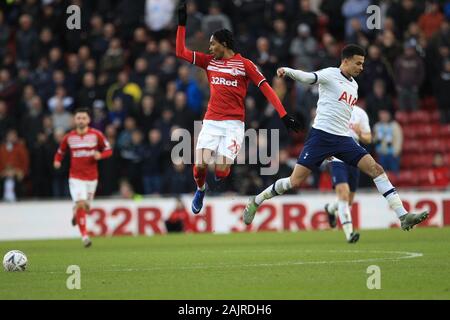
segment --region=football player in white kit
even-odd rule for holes
[[[281,77],[287,76],[295,80],[308,84],[319,84],[319,99],[317,105],[317,114],[297,163],[290,177],[280,179],[256,196],[251,197],[243,213],[243,219],[246,224],[251,224],[258,208],[264,201],[281,194],[291,189],[299,187],[304,180],[308,177],[312,170],[316,168],[326,159],[333,156],[350,165],[358,168],[372,178],[379,192],[384,196],[392,210],[394,210],[401,223],[401,228],[408,231],[414,226],[427,218],[429,214],[428,209],[416,214],[407,212],[396,190],[383,169],[364,148],[359,145],[348,133],[349,123],[353,109],[356,103],[358,86],[354,78],[362,72],[365,58],[365,50],[357,45],[350,44],[343,48],[341,55],[341,63],[339,68],[334,67],[326,68],[316,72],[305,72],[284,67],[277,70],[277,75]]]
[[[327,212],[330,225],[331,228],[336,228],[336,215],[338,215],[348,243],[356,243],[360,237],[359,233],[353,231],[353,227],[351,213],[351,207],[359,181],[359,169],[349,165],[338,159],[333,157],[329,163],[333,184],[337,197],[337,201],[325,204],[325,211]],[[358,144],[360,140],[363,144],[370,144],[372,140],[371,130],[368,116],[364,109],[354,105],[349,125],[349,134]]]

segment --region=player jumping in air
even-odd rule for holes
[[[71,155],[71,160],[69,176],[69,185],[71,197],[75,204],[74,209],[74,214],[72,220],[72,225],[78,225],[82,238],[83,243],[85,247],[90,247],[92,243],[88,236],[86,228],[86,214],[89,210],[91,201],[93,200],[97,185],[98,173],[96,161],[110,157],[112,153],[109,143],[101,132],[95,129],[89,127],[90,118],[88,109],[80,108],[75,111],[74,118],[76,128],[65,135],[54,158],[54,168],[59,170],[63,157],[69,148]]]
[[[333,157],[329,164],[332,177],[333,186],[337,195],[337,201],[325,205],[325,210],[328,214],[329,223],[332,228],[336,227],[336,215],[338,215],[347,240],[350,244],[359,241],[359,233],[353,231],[352,216],[351,218],[350,210],[359,182],[359,169],[353,166],[347,164],[337,158]],[[372,140],[371,130],[367,113],[361,108],[355,105],[353,109],[349,123],[349,134],[358,144],[360,140],[365,144],[370,144]]]
[[[276,73],[281,77],[288,76],[293,79],[308,84],[319,84],[319,97],[316,117],[307,139],[291,176],[286,178],[280,179],[256,196],[251,198],[244,211],[243,216],[245,224],[251,224],[258,208],[263,201],[282,194],[288,190],[299,187],[303,181],[307,178],[313,169],[318,167],[326,159],[333,156],[352,166],[357,167],[372,178],[378,190],[386,199],[391,209],[394,210],[401,223],[401,228],[408,231],[414,226],[427,218],[429,213],[425,210],[417,214],[407,212],[396,190],[389,180],[383,169],[364,148],[354,141],[349,135],[348,130],[353,108],[356,103],[358,86],[354,78],[362,72],[365,55],[364,49],[356,45],[349,45],[343,48],[341,55],[341,64],[339,68],[333,67],[310,73],[288,68],[279,68]]]
[[[209,49],[212,54],[206,54],[189,50],[185,46],[185,28],[187,17],[186,2],[181,0],[178,10],[178,25],[176,43],[176,56],[206,70],[207,75],[210,86],[210,98],[196,146],[195,163],[193,167],[193,173],[197,188],[192,204],[192,211],[196,214],[201,211],[206,188],[205,183],[208,163],[215,157],[215,175],[217,180],[222,180],[230,174],[230,167],[240,150],[244,137],[244,123],[245,113],[244,100],[250,80],[257,85],[267,99],[274,107],[288,129],[299,130],[301,125],[292,117],[288,115],[279,99],[264,77],[252,62],[235,52],[233,37],[229,30],[224,29],[214,32],[210,39]]]

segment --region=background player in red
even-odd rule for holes
[[[65,135],[57,152],[54,158],[54,165],[55,169],[59,169],[63,158],[68,149],[70,150],[71,158],[69,177],[69,185],[71,197],[75,204],[72,222],[74,226],[78,224],[84,246],[89,247],[92,243],[88,236],[86,228],[86,213],[89,211],[90,203],[93,199],[96,189],[98,176],[97,161],[103,159],[110,157],[112,153],[109,143],[101,132],[95,129],[89,127],[90,119],[88,108],[80,108],[75,111],[74,119],[76,128]]]
[[[244,100],[247,93],[247,88],[250,80],[257,85],[267,99],[274,107],[288,129],[299,130],[300,124],[292,117],[288,115],[276,94],[254,64],[254,63],[235,52],[232,32],[226,29],[218,30],[211,36],[209,49],[212,54],[206,54],[189,50],[185,46],[185,27],[187,18],[186,7],[186,2],[182,0],[178,9],[178,24],[176,44],[176,56],[206,70],[210,88],[210,97],[202,128],[199,134],[197,142],[193,172],[197,188],[192,204],[192,210],[195,214],[199,213],[203,205],[203,200],[205,192],[205,183],[208,164],[214,162],[216,179],[220,181],[229,175],[231,165],[234,161],[241,147],[244,137],[244,129],[245,111]]]

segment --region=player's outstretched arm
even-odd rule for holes
[[[279,77],[283,77],[287,76],[294,80],[304,83],[309,84],[315,84],[317,81],[317,76],[315,73],[300,71],[302,70],[297,70],[286,67],[282,67],[277,70],[277,74]]]
[[[288,115],[284,107],[276,94],[270,85],[265,81],[260,87],[260,89],[266,98],[274,107],[278,113],[285,126],[289,129],[293,130],[297,132],[301,129],[300,123],[292,116]]]
[[[187,20],[186,0],[181,0],[178,9],[178,24],[176,40],[176,56],[185,60],[191,63],[193,62],[193,52],[185,47],[185,35],[186,31],[185,28]]]
[[[68,137],[66,134],[61,142],[59,147],[57,151],[54,156],[54,158],[53,165],[55,169],[60,169],[61,165],[61,163],[64,157],[68,147],[67,138]]]

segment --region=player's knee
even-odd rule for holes
[[[371,168],[371,173],[372,178],[375,178],[385,173],[385,172],[382,166],[375,162],[374,163]]]
[[[336,190],[338,197],[339,200],[349,202],[350,198],[350,191],[347,184],[342,184],[336,186]]]
[[[86,201],[78,201],[76,204],[76,209],[81,209],[86,210],[88,207],[88,205]]]

